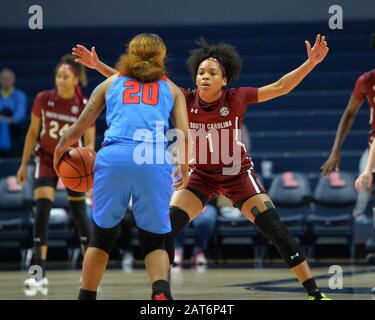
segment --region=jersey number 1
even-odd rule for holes
[[[142,96],[142,103],[148,105],[153,105],[153,106],[158,104],[159,94],[159,87],[158,83],[152,82],[154,83],[146,83],[142,84],[133,80],[129,80],[124,83],[125,90],[123,96],[123,104],[139,104]],[[142,91],[141,96],[137,94]]]

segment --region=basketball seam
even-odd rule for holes
[[[80,172],[77,167],[76,167],[68,161],[66,161],[68,160],[63,158],[63,162],[64,161],[70,166],[78,172],[78,176],[76,177],[69,177],[72,178],[78,178],[79,176],[80,180],[79,184],[74,187],[75,188],[79,187],[79,186],[82,182],[83,175],[82,177],[80,173]]]
[[[74,177],[70,176],[59,176],[62,178],[69,179],[73,179],[80,178],[89,177],[94,175],[94,173],[89,174],[84,176],[72,176]]]
[[[77,148],[78,152],[82,162],[84,169],[86,180],[86,187],[90,186],[89,185],[88,174],[87,176],[86,166],[83,158],[81,154],[80,150],[84,148]]]

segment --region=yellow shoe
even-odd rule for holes
[[[325,294],[318,291],[318,292],[315,293],[315,295],[310,295],[308,298],[308,300],[333,300],[329,298],[325,295]]]

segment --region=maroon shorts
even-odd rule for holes
[[[58,177],[54,169],[53,162],[53,155],[49,154],[42,150],[39,150],[36,155],[35,160],[35,171],[34,178],[37,179],[44,177],[52,178],[58,178]]]
[[[207,197],[207,201],[219,195],[223,195],[230,199],[235,204],[258,194],[266,193],[266,191],[260,182],[254,170],[249,169],[237,175],[223,175],[219,173],[211,173],[193,170],[190,176],[187,189],[193,192],[197,191],[197,195],[204,203],[205,201],[198,195],[201,194]]]
[[[36,188],[49,186],[54,188],[58,190],[66,189],[68,196],[77,197],[81,197],[86,194],[83,192],[79,192],[71,190],[65,187],[62,182],[57,175],[54,169],[53,164],[53,156],[39,149],[35,158],[34,184],[34,189]]]

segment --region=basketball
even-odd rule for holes
[[[74,191],[81,192],[85,192],[91,190],[93,186],[94,168],[94,164],[96,155],[95,151],[93,151],[83,147],[76,147],[78,148],[73,148],[66,152],[58,165],[58,174],[65,186],[70,189]]]

